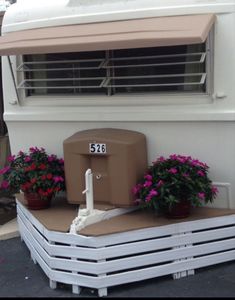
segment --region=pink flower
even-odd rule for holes
[[[35,147],[30,147],[29,150],[32,154],[33,153],[37,151],[37,147],[33,148]]]
[[[157,187],[161,187],[164,183],[164,181],[163,180],[159,180],[157,184]]]
[[[168,170],[169,173],[174,174],[178,173],[177,169],[176,168],[172,168]]]
[[[173,154],[169,156],[171,160],[177,160],[178,156],[175,154]]]
[[[198,192],[198,197],[202,200],[206,199],[205,198],[205,193],[203,192],[199,193]]]
[[[27,155],[24,159],[24,162],[30,162],[31,160],[32,159],[28,156]]]
[[[141,186],[142,185],[138,184],[132,188],[132,192],[135,196],[136,195],[139,193]]]
[[[152,189],[147,196],[145,202],[150,202],[153,197],[158,195],[158,192],[156,190]]]
[[[54,161],[57,157],[58,156],[51,154],[53,155],[48,156],[48,161],[50,162]]]
[[[145,181],[145,184],[144,182],[143,187],[150,187],[152,185],[152,181]]]
[[[59,159],[59,163],[62,164],[64,164],[64,159]]]
[[[3,179],[1,186],[2,189],[6,189],[10,186],[9,185],[8,181],[4,180]]]
[[[8,166],[4,167],[4,168],[0,170],[0,175],[2,175],[6,173],[11,169],[9,168],[11,167]]]
[[[7,157],[8,162],[13,162],[15,158],[15,155],[10,155],[9,157],[8,155],[8,159]]]
[[[156,164],[160,162],[164,162],[165,160],[166,159],[162,156],[160,156],[157,160],[152,162],[154,164]]]
[[[183,173],[182,175],[187,178],[189,177],[189,174],[187,173]]]
[[[213,185],[211,189],[213,194],[217,194],[218,192],[218,188],[214,186]]]
[[[157,196],[158,194],[158,192],[156,190],[152,189],[149,194],[151,197]]]
[[[201,166],[199,164],[199,160],[192,160],[191,162],[192,166]]]
[[[202,177],[206,175],[205,174],[203,171],[199,170],[197,173],[198,175]]]
[[[38,152],[42,151],[42,152],[46,150],[44,148],[41,148],[41,150],[37,147],[31,147],[30,146],[29,151],[32,153]]]
[[[145,202],[150,202],[152,198],[150,195],[148,195],[145,200]]]
[[[152,176],[149,174],[145,175],[144,178],[148,181],[152,181]]]
[[[177,159],[177,161],[181,162],[179,163],[183,163],[187,162],[187,157],[183,156],[178,156]]]
[[[58,183],[59,182],[64,182],[64,181],[63,177],[59,176],[54,176],[53,178],[54,182]]]

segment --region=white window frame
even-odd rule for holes
[[[74,95],[70,94],[66,95],[40,95],[26,96],[23,89],[18,89],[19,101],[19,105],[39,106],[37,105],[48,106],[92,106],[96,105],[107,106],[123,106],[134,105],[138,106],[151,105],[168,105],[201,104],[207,104],[213,102],[212,96],[214,87],[214,35],[214,27],[212,27],[206,41],[206,67],[207,79],[206,92],[202,93],[192,92],[188,93],[178,92],[163,93],[159,92],[151,93],[134,93],[118,95],[112,95],[110,98],[105,95]],[[23,81],[23,72],[16,72],[15,74],[18,84]],[[22,62],[22,56],[17,56],[15,69],[16,71],[16,66],[21,66]]]

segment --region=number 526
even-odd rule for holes
[[[95,154],[105,154],[106,152],[106,144],[96,143],[90,143],[89,146],[89,152]]]

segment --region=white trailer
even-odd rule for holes
[[[174,153],[191,156],[207,163],[210,167],[210,176],[219,189],[219,194],[213,207],[235,208],[235,36],[235,0],[56,0],[44,1],[18,0],[16,4],[11,5],[4,16],[0,46],[2,61],[5,118],[8,129],[12,154],[33,146],[44,147],[50,152],[63,156],[63,141],[76,132],[81,130],[107,127],[134,130],[144,133],[147,139],[149,164],[160,155],[167,156]]]

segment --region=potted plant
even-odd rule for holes
[[[153,208],[174,218],[187,217],[190,213],[190,208],[193,206],[201,206],[203,202],[205,203],[212,202],[216,196],[218,191],[208,176],[209,167],[204,163],[189,156],[185,156],[173,154],[167,158],[159,157],[148,169],[141,180],[134,186],[133,191],[135,198],[135,202],[143,207]]]
[[[28,203],[28,207],[31,209],[39,209],[49,207],[52,198],[59,192],[65,190],[64,164],[64,160],[58,158],[55,154],[48,155],[44,148],[31,147],[28,152],[19,151],[17,155],[13,155],[8,157],[9,164],[7,166],[0,170],[0,174],[4,177],[0,188],[13,194],[16,193],[23,192],[25,199]]]

